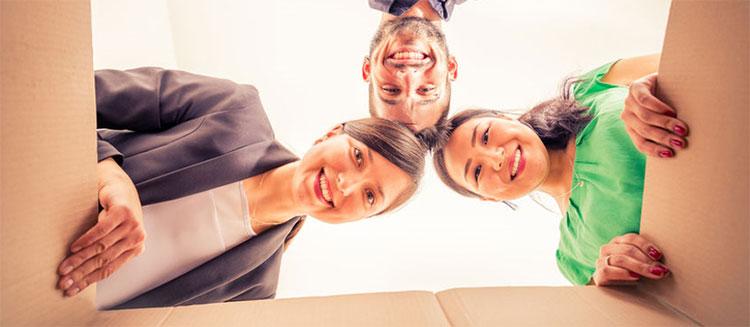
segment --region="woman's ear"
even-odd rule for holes
[[[370,60],[369,56],[365,56],[363,61],[362,68],[362,75],[363,81],[368,82],[369,82],[369,78],[371,70],[370,61]]]
[[[337,125],[329,131],[323,136],[317,139],[314,143],[314,145],[316,145],[334,136],[339,135],[343,133],[343,129],[344,125],[343,123]]]

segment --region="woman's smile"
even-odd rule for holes
[[[515,180],[523,171],[526,162],[520,144],[514,152],[514,156],[511,159],[513,160],[511,165],[509,165],[510,171],[510,177],[511,181]]]
[[[333,200],[332,193],[329,180],[325,173],[325,169],[321,168],[316,178],[313,183],[314,194],[326,207],[333,208],[335,207]]]

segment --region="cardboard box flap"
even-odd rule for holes
[[[510,287],[453,289],[440,292],[436,295],[448,319],[453,326],[467,326],[528,325],[545,326],[558,325],[581,326],[634,325],[685,326],[693,323],[660,304],[656,299],[639,292],[635,287],[614,288],[582,287]]]
[[[0,6],[1,23],[0,101],[2,110],[0,148],[2,184],[2,226],[1,317],[0,326],[82,323],[90,319],[94,293],[92,288],[74,299],[65,300],[54,288],[57,281],[56,269],[73,238],[95,222],[97,211],[95,169],[96,164],[94,83],[92,64],[90,10],[88,2],[43,2],[1,1]]]
[[[363,294],[336,296],[226,303],[195,306],[177,307],[164,322],[163,326],[206,326],[210,325],[221,326],[247,324],[262,326],[428,326],[449,326],[437,300],[432,292],[422,291]]]
[[[671,9],[660,66],[658,89],[659,96],[677,110],[679,117],[689,125],[690,133],[687,150],[679,151],[676,158],[668,160],[648,160],[642,217],[641,233],[661,247],[672,273],[668,279],[644,284],[642,288],[705,325],[747,325],[750,321],[747,313],[750,308],[748,282],[750,274],[748,267],[750,231],[749,187],[748,134],[750,103],[749,27],[750,1],[674,1]]]

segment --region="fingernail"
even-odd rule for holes
[[[671,158],[673,155],[674,154],[670,151],[661,151],[663,152],[659,152],[659,156],[663,158]]]
[[[73,267],[71,266],[65,266],[61,271],[62,274],[65,275],[66,275],[72,271]]]
[[[659,260],[660,259],[662,255],[658,250],[653,247],[650,247],[648,250],[648,256],[655,260]]]
[[[649,268],[649,271],[650,273],[660,277],[664,275],[668,272],[668,269],[667,268],[663,266],[657,265],[658,266],[653,266]]]
[[[80,291],[78,287],[74,288],[68,291],[68,296],[73,296],[75,295]]]
[[[673,129],[675,133],[676,133],[681,136],[684,136],[686,133],[686,129],[684,127],[677,125],[676,124]]]
[[[629,275],[634,278],[639,278],[640,276],[640,275],[634,272],[629,272]]]
[[[71,251],[75,253],[76,252],[78,252],[81,248],[80,246],[76,246],[72,248]]]
[[[674,146],[679,148],[683,148],[683,142],[681,140],[675,139],[671,139],[670,142],[670,144]]]
[[[72,279],[68,279],[64,281],[63,285],[63,289],[67,289],[73,284],[73,280]]]

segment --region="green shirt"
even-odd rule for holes
[[[628,91],[626,87],[608,84],[600,81],[612,66],[614,62],[600,67],[580,77],[573,90],[576,101],[588,108],[593,120],[576,136],[576,149],[572,183],[568,209],[560,225],[560,243],[556,254],[558,267],[566,278],[575,284],[583,285],[588,283],[595,270],[595,263],[599,256],[599,248],[613,238],[620,235],[639,232],[645,168],[645,156],[636,149],[631,140],[620,117]]]

